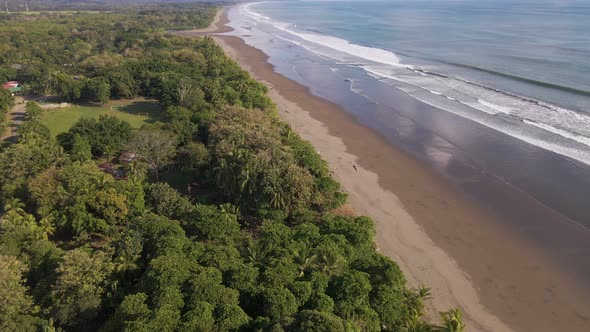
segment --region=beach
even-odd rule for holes
[[[590,303],[587,296],[579,296],[589,292],[581,282],[562,270],[560,265],[537,249],[526,236],[510,227],[501,214],[482,206],[422,162],[402,149],[396,147],[375,131],[361,124],[339,106],[315,95],[306,87],[277,73],[263,52],[246,44],[239,37],[219,34],[230,32],[224,12],[220,12],[207,30],[180,32],[185,36],[213,35],[229,56],[270,88],[269,94],[277,105],[281,119],[285,120],[304,139],[310,141],[330,166],[334,176],[349,195],[349,205],[356,213],[369,216],[374,220],[377,233],[376,244],[380,252],[398,262],[412,287],[423,285],[431,288],[434,297],[428,304],[429,319],[437,319],[437,312],[458,306],[463,311],[468,331],[585,331],[590,323]],[[535,218],[534,213],[522,212],[523,218]]]

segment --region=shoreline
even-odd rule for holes
[[[373,130],[357,123],[354,117],[336,105],[310,93],[309,89],[275,72],[264,53],[245,44],[242,39],[234,36],[213,36],[227,53],[255,78],[270,87],[269,94],[279,109],[280,116],[304,139],[310,141],[328,162],[334,176],[349,194],[349,204],[359,213],[372,217],[377,231],[376,242],[381,253],[397,261],[412,287],[424,284],[432,289],[433,299],[427,305],[431,319],[436,319],[436,312],[459,306],[465,315],[468,331],[554,331],[553,324],[570,331],[582,330],[585,316],[584,303],[570,300],[576,293],[576,289],[561,285],[560,271],[547,263],[543,256],[525,244],[525,240],[499,226],[493,213],[484,210],[426,166],[407,153],[393,146]],[[227,18],[218,14],[215,24],[205,30],[195,30],[181,34],[187,36],[199,36],[215,33],[228,32]]]

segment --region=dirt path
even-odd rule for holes
[[[8,140],[15,140],[17,136],[17,130],[19,125],[24,121],[25,111],[26,105],[24,97],[15,97],[15,105],[12,110],[8,115],[8,122],[9,124],[5,131],[0,139],[1,140],[7,139]]]

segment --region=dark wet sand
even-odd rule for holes
[[[506,192],[499,183],[492,181],[479,181],[476,190],[466,190],[485,194],[467,196],[464,190],[452,184],[426,164],[417,160],[412,154],[396,147],[374,131],[358,123],[355,118],[338,106],[310,93],[309,89],[275,72],[264,53],[245,44],[240,38],[229,36],[218,36],[226,46],[233,50],[235,59],[249,70],[258,79],[267,83],[284,98],[296,104],[328,128],[329,134],[342,140],[346,147],[346,152],[355,155],[359,166],[377,174],[380,186],[396,195],[412,218],[423,228],[433,242],[455,260],[460,268],[468,275],[485,307],[512,329],[519,331],[588,331],[590,324],[590,301],[589,282],[567,268],[581,257],[588,259],[588,247],[578,247],[579,243],[590,243],[588,235],[556,213],[521,194]],[[378,238],[378,244],[384,254],[397,258],[401,254],[384,251],[388,237],[381,234]],[[468,331],[495,330],[494,325],[472,322]],[[396,232],[396,228],[388,229],[386,220],[375,219],[379,231]],[[418,280],[428,279],[429,270],[427,265],[422,270],[423,276],[413,276]],[[408,265],[412,265],[412,256],[401,257]],[[459,303],[469,315],[469,303]],[[228,20],[223,16],[218,22],[221,27]],[[204,33],[195,31],[183,34],[196,36]],[[371,206],[358,209],[370,214]],[[461,289],[449,289],[450,293],[461,293]],[[515,220],[527,220],[521,227]],[[496,204],[502,204],[502,209],[494,210]],[[507,201],[512,202],[509,209],[505,206]],[[531,221],[535,221],[535,227],[531,227]],[[579,264],[587,266],[584,260]]]

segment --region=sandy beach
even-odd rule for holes
[[[393,146],[377,133],[357,123],[353,117],[335,105],[310,93],[307,88],[275,72],[263,52],[247,45],[238,37],[218,34],[230,31],[225,14],[221,11],[208,29],[177,32],[184,36],[212,35],[230,56],[257,79],[270,87],[270,95],[278,107],[280,115],[303,138],[311,142],[329,164],[334,176],[343,186],[350,197],[348,203],[357,213],[370,216],[375,222],[377,233],[376,243],[381,253],[390,257],[399,263],[411,286],[425,285],[431,288],[434,298],[428,303],[429,318],[437,319],[437,312],[458,306],[463,311],[469,331],[586,331],[590,323],[590,305],[586,289],[573,282],[555,265],[517,234],[504,227],[493,212],[483,208],[422,163],[407,153]]]

